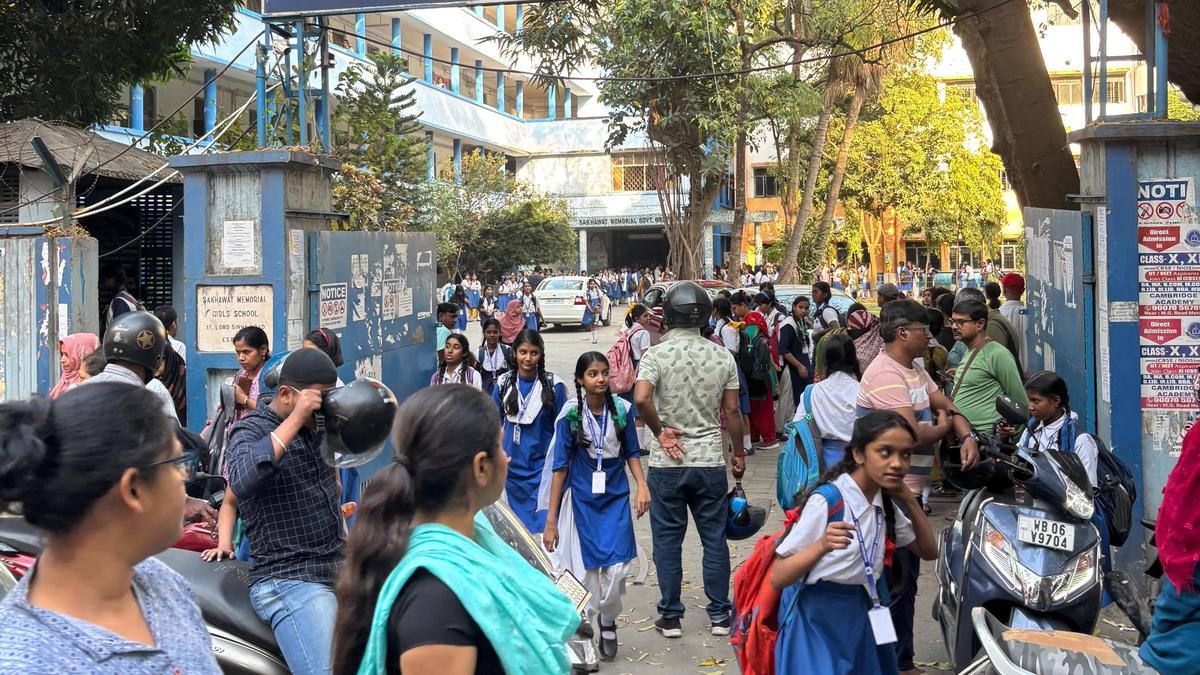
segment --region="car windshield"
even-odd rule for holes
[[[540,286],[538,290],[569,290],[573,291],[582,290],[585,283],[581,280],[576,280],[560,278],[552,278],[544,281]]]

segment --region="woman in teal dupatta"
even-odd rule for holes
[[[503,672],[510,675],[566,673],[570,668],[565,644],[581,621],[572,601],[496,534],[481,510],[499,499],[507,473],[507,458],[502,448],[497,408],[488,396],[465,384],[428,388],[411,397],[399,410],[392,438],[396,461],[373,476],[347,543],[346,559],[337,584],[338,610],[334,649],[335,674],[384,675],[388,673],[454,675]]]

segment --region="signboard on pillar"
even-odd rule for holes
[[[208,285],[196,287],[196,345],[200,352],[229,352],[232,348],[231,340],[236,333],[244,327],[255,326],[262,328],[268,336],[273,335],[274,317],[273,306],[274,290],[272,285],[266,284],[248,285]]]
[[[1179,457],[1183,435],[1195,420],[1195,401],[1192,387],[1200,361],[1200,219],[1196,212],[1194,177],[1139,180],[1137,195],[1138,236],[1138,324],[1144,449],[1173,459]]]

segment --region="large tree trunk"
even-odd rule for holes
[[[735,145],[734,198],[734,212],[731,230],[731,251],[734,256],[734,262],[729,264],[726,271],[726,280],[736,286],[741,285],[735,280],[740,279],[741,247],[746,217],[746,171],[747,135],[745,126],[749,113],[749,97],[746,91],[746,76],[743,72],[738,78],[741,97],[738,121],[739,129]],[[741,63],[743,71],[748,70],[752,60],[746,40],[744,9],[740,0],[735,0],[734,9],[742,59]],[[719,267],[722,261],[713,261]]]
[[[702,278],[704,225],[719,194],[721,185],[719,174],[706,176],[698,170],[691,173],[689,182],[691,186],[680,227],[667,230],[669,251],[668,262],[677,279],[695,279]]]
[[[807,223],[812,207],[813,199],[830,120],[836,97],[833,90],[839,87],[831,82],[827,88],[815,130],[812,148],[810,154],[801,203],[792,226],[790,235],[781,265],[780,276],[780,284],[791,283],[797,276],[797,265],[796,261],[805,232]]]
[[[864,91],[859,90],[855,92],[845,123],[843,134],[831,176],[829,189],[818,232],[816,248],[817,252],[824,252],[828,243],[835,211],[839,198],[847,161],[848,149],[853,137],[859,115],[866,95]]]
[[[1026,3],[1007,0],[961,0],[957,6],[959,15],[965,17],[954,25],[954,32],[961,40],[972,65],[977,93],[983,104],[994,135],[993,149],[1002,159],[1010,182],[1022,206],[1078,210],[1079,206],[1066,196],[1079,191],[1079,179],[1034,27]]]

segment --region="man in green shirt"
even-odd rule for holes
[[[984,303],[974,300],[963,300],[954,305],[950,322],[955,338],[967,346],[968,352],[956,370],[950,396],[957,409],[979,433],[991,434],[994,423],[1002,418],[996,410],[995,399],[1004,394],[1026,406],[1028,401],[1016,362],[1008,349],[988,337],[989,310]]]

